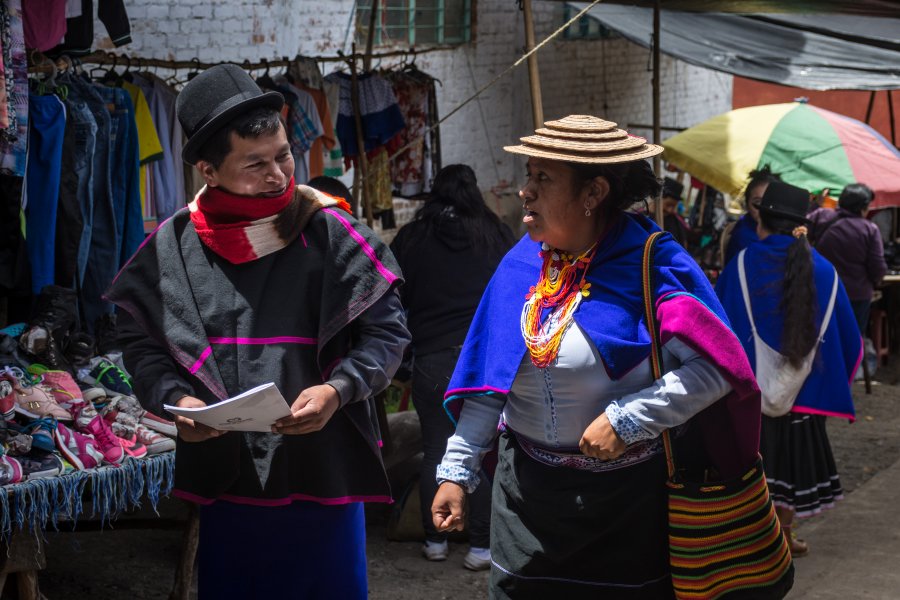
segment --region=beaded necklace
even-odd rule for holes
[[[597,242],[586,251],[578,256],[557,251],[544,244],[540,253],[543,262],[538,283],[530,288],[521,315],[520,325],[522,334],[533,364],[539,368],[546,368],[557,358],[561,342],[565,332],[571,324],[574,313],[583,298],[589,296],[591,283],[585,282],[587,269],[593,258],[597,248]],[[548,308],[552,309],[546,320],[541,324],[541,317],[543,310]]]

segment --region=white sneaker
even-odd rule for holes
[[[440,542],[436,542],[426,541],[422,548],[423,556],[430,561],[443,561],[447,559],[449,554],[448,544],[446,541]]]
[[[463,563],[464,567],[470,570],[477,571],[489,569],[491,565],[491,554],[489,548],[484,548],[470,547],[469,551],[464,558]]]

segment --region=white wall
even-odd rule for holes
[[[354,2],[348,0],[130,0],[126,5],[132,24],[134,42],[121,50],[134,56],[187,60],[196,57],[205,62],[255,60],[301,54],[334,56],[341,49],[345,50]],[[538,53],[546,119],[577,113],[599,115],[623,125],[652,123],[650,51],[620,39],[601,41],[553,41]],[[522,163],[501,149],[532,130],[527,72],[525,63],[447,121],[441,128],[443,163],[466,162],[476,169],[481,187],[486,189],[505,182],[515,184],[521,181]],[[445,115],[520,57],[524,44],[522,17],[512,0],[472,0],[476,7],[475,42],[460,48],[418,56],[417,65],[443,82],[438,91],[440,113]],[[662,62],[662,126],[686,127],[731,108],[732,77],[684,64],[664,56]],[[536,34],[539,41],[562,24],[563,3],[534,0]],[[649,136],[651,131],[634,129],[637,134]],[[97,23],[98,37],[105,30]],[[327,63],[326,73],[335,67]]]

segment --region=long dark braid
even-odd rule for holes
[[[811,248],[805,235],[800,235],[788,248],[784,264],[783,293],[779,308],[784,317],[780,352],[793,367],[797,368],[816,345],[818,333],[815,320],[817,312],[817,294],[814,276]],[[772,233],[790,235],[799,224],[795,221],[764,214],[760,212],[760,218],[764,227]]]

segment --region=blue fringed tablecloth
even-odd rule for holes
[[[55,529],[60,519],[76,522],[82,514],[86,486],[90,484],[89,497],[92,507],[91,518],[97,518],[102,522],[109,522],[126,509],[139,507],[145,495],[155,512],[160,496],[168,496],[173,486],[175,455],[173,451],[140,459],[129,458],[119,467],[107,466],[75,472],[55,477],[34,479],[2,487],[0,495],[0,539],[7,540],[14,531],[27,527],[34,532],[45,529],[49,522]]]

